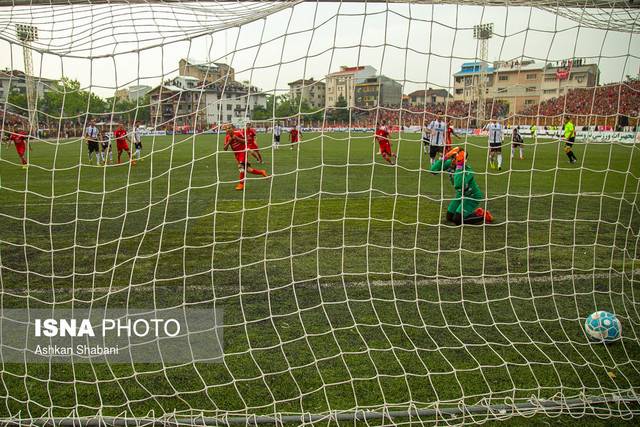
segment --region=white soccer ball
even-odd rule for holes
[[[588,336],[595,340],[603,342],[611,342],[619,339],[621,335],[621,323],[614,314],[604,311],[596,311],[586,318],[584,327]]]

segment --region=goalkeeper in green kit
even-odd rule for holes
[[[490,223],[493,219],[491,213],[479,206],[484,196],[475,180],[475,175],[472,169],[466,163],[466,152],[457,147],[449,151],[444,160],[439,159],[432,165],[431,170],[433,173],[440,171],[448,173],[450,180],[456,191],[456,196],[449,204],[447,210],[447,220],[452,222],[457,225],[466,224],[475,224]]]
[[[564,150],[568,158],[570,163],[577,163],[577,158],[573,152],[573,145],[575,142],[575,137],[576,135],[575,130],[575,126],[572,121],[571,117],[567,117],[564,126],[563,133],[565,145]]]

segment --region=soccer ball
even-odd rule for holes
[[[587,317],[585,321],[585,330],[588,336],[595,340],[605,342],[611,342],[620,338],[621,334],[621,324],[614,314],[604,311],[596,311]]]

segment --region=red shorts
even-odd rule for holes
[[[392,154],[390,142],[386,141],[384,142],[379,142],[380,152],[381,154],[385,154],[390,155]]]
[[[299,142],[298,138],[292,138],[291,141],[291,143],[297,143]]]
[[[15,146],[16,150],[20,157],[21,157],[25,154],[26,148],[26,144],[24,143],[16,143]]]
[[[258,145],[254,142],[247,142],[247,148],[251,150],[257,150],[259,149]]]
[[[238,151],[234,152],[234,154],[238,165],[244,167],[246,163],[247,165],[249,164],[246,162],[246,152],[244,151]]]
[[[120,151],[126,151],[130,149],[126,140],[117,140],[117,150]]]

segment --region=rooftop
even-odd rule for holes
[[[341,70],[329,74],[329,76],[343,75],[352,74],[356,73],[365,69],[365,66],[358,66],[354,67],[340,66]]]
[[[191,66],[207,70],[205,69],[217,70],[217,68],[222,67],[228,67],[228,65],[227,64],[219,63],[213,63],[205,61],[199,61],[192,58],[182,58],[182,60],[184,60],[188,66]]]
[[[24,79],[26,74],[22,71],[18,70],[14,70],[4,69],[5,70],[0,70],[0,78],[11,78]],[[57,80],[42,77],[40,76],[32,76],[34,79],[47,82],[54,82]]]
[[[288,83],[289,86],[299,85],[303,85],[307,86],[309,85],[324,84],[324,82],[316,80],[315,81],[313,77],[309,79],[299,79],[295,81]]]
[[[463,63],[460,70],[453,75],[455,76],[472,75],[480,72],[480,64],[479,60],[478,62],[471,62]],[[488,73],[493,73],[495,68],[491,66],[487,66],[486,71]]]
[[[494,64],[494,71],[501,72],[508,72],[515,71],[513,72],[526,71],[540,71],[544,69],[544,65],[541,63],[537,63],[533,61],[527,61],[523,62],[515,61],[508,62],[499,62]]]
[[[407,95],[409,97],[428,96],[432,95],[446,97],[450,96],[449,92],[445,89],[437,89],[429,88],[425,90],[419,90],[412,92]]]

